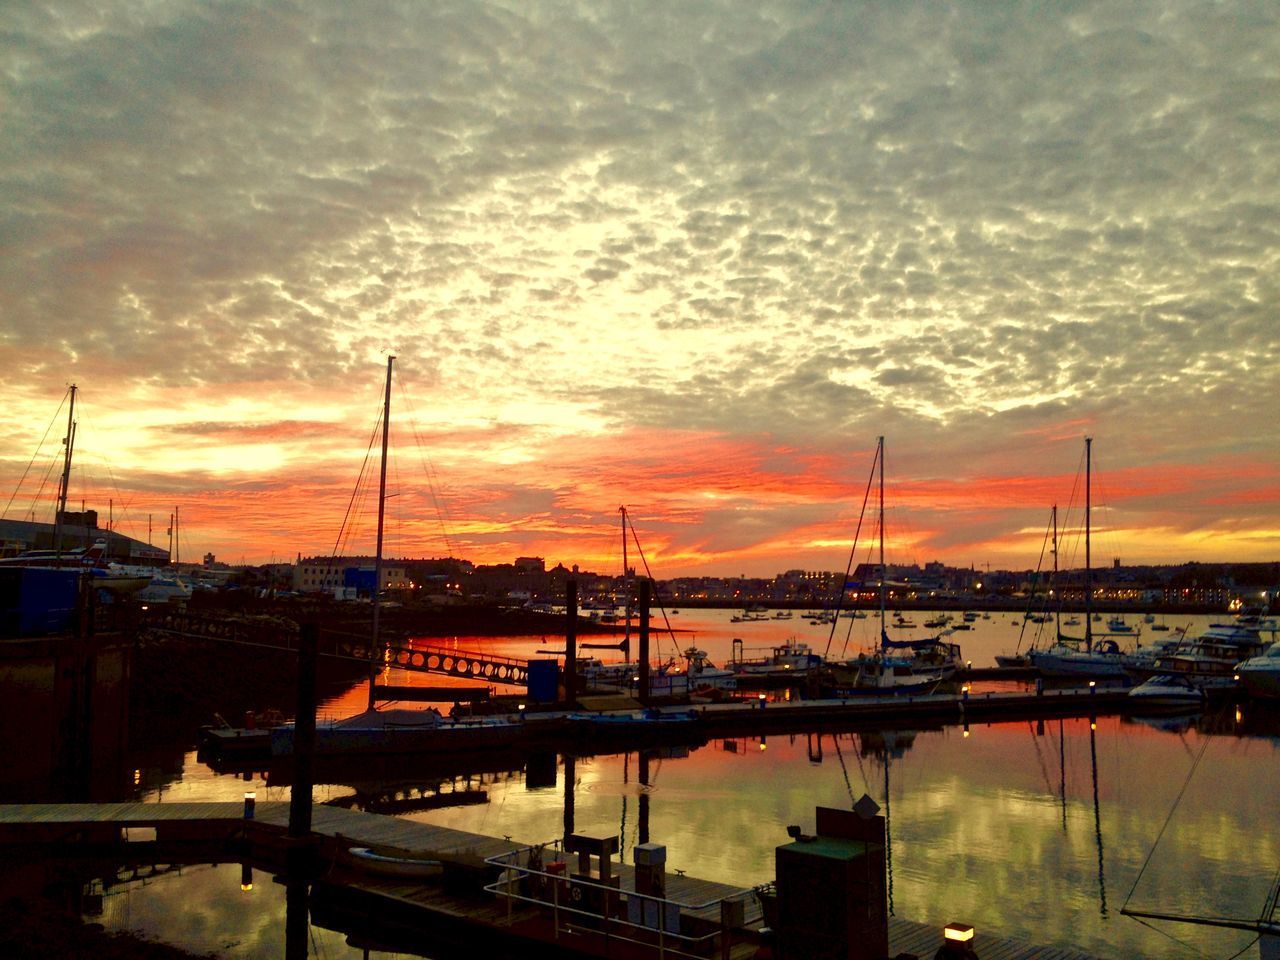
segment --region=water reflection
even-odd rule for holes
[[[814,805],[848,808],[863,792],[872,795],[891,819],[891,897],[895,915],[939,925],[957,919],[1025,940],[1073,946],[1107,956],[1169,956],[1169,932],[1206,953],[1225,956],[1247,943],[1247,936],[1167,927],[1161,934],[1115,913],[1107,891],[1128,891],[1151,855],[1129,902],[1173,912],[1257,913],[1280,861],[1280,833],[1272,810],[1280,785],[1277,714],[1247,703],[1240,711],[1180,718],[1073,720],[880,732],[813,733],[722,741],[687,749],[612,756],[567,757],[490,753],[455,761],[384,759],[317,764],[315,800],[534,843],[576,832],[622,834],[624,858],[648,839],[667,845],[670,869],[746,887],[773,877],[775,850],[790,823],[811,824]],[[278,957],[286,940],[285,890],[260,872],[242,894],[240,864],[184,868],[161,876],[113,879],[106,886],[102,922],[114,929],[126,927],[232,958]],[[180,747],[132,756],[112,782],[113,799],[239,800],[248,786],[263,800],[287,800],[293,773],[287,763],[215,772]],[[360,956],[340,935],[313,928],[308,934],[325,956]],[[727,651],[729,636],[707,618],[685,617],[688,624],[710,623],[697,645]],[[979,663],[982,646],[998,640],[995,625],[964,642]],[[1174,802],[1201,747],[1205,756],[1172,817]],[[489,642],[515,656],[530,640]],[[340,697],[325,704],[328,715],[352,712]],[[795,626],[764,627],[801,634]]]

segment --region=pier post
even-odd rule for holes
[[[291,839],[305,838],[311,834],[312,814],[313,759],[316,724],[316,668],[318,652],[318,627],[314,622],[301,625],[298,652],[298,670],[297,697],[293,738],[293,752],[294,774],[291,792],[288,834]]]
[[[642,845],[648,843],[650,838],[650,805],[649,786],[650,770],[648,753],[643,749],[638,752],[639,780],[642,788],[639,794],[639,809],[638,842]]]
[[[566,754],[564,758],[565,772],[565,786],[563,820],[565,841],[575,833],[575,820],[574,793],[576,777],[576,758],[571,755]]]
[[[566,624],[566,634],[564,680],[566,706],[576,703],[577,671],[577,637],[576,633],[578,610],[577,580],[569,577],[565,582]]]
[[[642,705],[650,703],[650,628],[651,580],[646,577],[639,582],[639,605],[640,609],[639,638],[639,684],[638,697]]]

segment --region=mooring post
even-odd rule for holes
[[[312,817],[313,758],[316,726],[316,669],[318,650],[318,629],[315,622],[301,625],[298,658],[297,700],[293,736],[293,752],[294,774],[291,794],[288,835],[291,839],[307,838],[311,833]]]
[[[565,583],[566,623],[566,634],[564,680],[566,705],[573,705],[576,700],[577,676],[577,665],[576,632],[578,612],[577,580],[569,577]]]
[[[639,638],[639,684],[638,697],[641,703],[647,705],[650,701],[650,625],[651,581],[646,577],[639,582],[639,605],[640,609]]]

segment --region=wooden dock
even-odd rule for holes
[[[538,941],[565,956],[658,956],[659,950],[617,940],[610,948],[607,932],[570,920],[557,920],[552,941],[548,939],[547,910],[493,890],[483,895],[477,882],[462,890],[455,885],[373,876],[354,867],[344,854],[350,846],[388,847],[434,858],[475,871],[487,868],[490,882],[499,874],[486,860],[521,853],[529,844],[397,818],[315,804],[310,842],[325,874],[313,887],[315,921],[346,930],[358,941],[364,923],[374,920],[369,937],[385,939],[399,929],[410,940],[424,931],[449,932],[472,943],[485,936],[514,949]],[[9,847],[38,846],[47,856],[74,855],[85,841],[102,843],[112,838],[126,851],[134,833],[156,841],[232,841],[248,863],[277,863],[286,842],[289,802],[255,802],[251,820],[242,802],[0,805],[0,843]],[[739,960],[755,956],[763,923],[762,908],[747,889],[678,874],[666,876],[666,897],[711,927],[718,919],[717,901],[742,898],[745,909],[740,924],[743,937],[720,955]],[[981,960],[1095,960],[1084,953],[1059,947],[1038,947],[979,931],[974,944]],[[939,927],[890,917],[889,928],[890,957],[908,953],[929,959],[942,943]],[[634,890],[634,867],[613,863],[621,895]],[[679,955],[668,946],[666,956]]]

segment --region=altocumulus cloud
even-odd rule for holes
[[[41,401],[85,357],[119,383],[227,384],[339,381],[398,343],[448,402],[495,421],[576,416],[593,425],[779,434],[812,445],[893,431],[896,445],[964,454],[954,436],[1017,456],[1026,431],[1072,420],[1143,437],[1120,455],[1171,464],[1229,454],[1275,462],[1280,231],[1280,8],[1265,0],[1112,3],[708,2],[661,6],[613,2],[134,3],[124,0],[13,8],[0,47],[0,331],[7,391]]]

